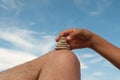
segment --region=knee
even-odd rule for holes
[[[54,59],[54,61],[59,64],[60,63],[62,65],[66,65],[70,67],[75,67],[79,69],[80,67],[80,63],[77,57],[72,51],[68,50],[58,50],[57,52],[56,50],[54,56],[55,54]]]

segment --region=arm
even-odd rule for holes
[[[70,43],[71,49],[83,48],[86,48],[87,47],[92,49],[99,53],[101,55],[109,61],[119,69],[120,69],[120,49],[116,47],[101,37],[87,30],[83,29],[70,29],[66,30],[60,33],[58,37],[57,36],[56,41],[59,41],[62,36],[68,37],[67,38],[69,45]]]
[[[97,52],[109,61],[119,69],[120,69],[120,49],[110,43],[99,36],[95,34],[94,33],[91,39],[91,44],[90,48],[91,48]]]

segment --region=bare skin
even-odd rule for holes
[[[120,49],[117,47],[113,45],[101,37],[87,30],[83,29],[69,29],[67,30],[66,30],[60,33],[59,35],[56,39],[56,41],[59,41],[62,36],[67,37],[67,40],[71,47],[71,51],[72,49],[83,48],[90,48],[96,51],[97,52],[109,61],[115,66],[119,69],[120,69]]]
[[[0,79],[3,80],[80,80],[80,66],[79,62],[77,58],[74,54],[74,53],[69,50],[60,50],[56,51],[57,50],[50,52],[49,53],[34,60],[7,70],[0,73]],[[72,51],[72,49],[86,48],[90,48],[96,51],[105,58],[109,61],[119,69],[120,69],[120,49],[110,43],[101,37],[87,30],[81,29],[69,29],[60,33],[58,37],[56,39],[57,43],[59,41],[62,36],[67,37],[67,40],[70,45]]]
[[[53,50],[55,51],[52,51],[34,60],[23,64],[10,69],[2,72],[0,72],[0,80],[80,80],[80,66],[79,61],[75,55],[74,54],[74,53],[69,50],[57,50],[59,51]]]

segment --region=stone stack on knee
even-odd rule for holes
[[[67,42],[66,37],[61,37],[61,38],[57,44],[55,48],[56,50],[60,50],[65,49],[69,50],[70,48],[69,44]]]

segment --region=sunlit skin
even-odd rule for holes
[[[49,52],[46,54],[36,59],[20,65],[5,71],[1,72],[0,75],[0,80],[80,80],[80,64],[78,59],[74,53],[72,51],[68,50],[54,50],[50,52]]]
[[[69,50],[54,50],[36,59],[26,63],[20,65],[5,71],[1,72],[0,75],[0,80],[80,80],[80,63],[79,61],[73,52]],[[70,29],[63,31],[56,37],[56,39],[57,43],[59,41],[61,37],[65,37],[67,38],[67,42],[70,44],[70,48],[71,50],[75,49],[86,48],[90,48],[96,51],[97,52],[109,61],[115,66],[119,69],[120,69],[120,49],[117,47],[113,45],[98,35],[88,30],[82,29]]]
[[[59,41],[62,36],[67,37],[67,40],[71,47],[71,49],[85,48],[87,48],[85,47],[90,48],[96,51],[97,52],[109,61],[119,69],[120,69],[120,49],[117,47],[113,45],[98,35],[97,35],[94,33],[88,30],[82,29],[69,29],[67,30],[66,30],[60,33],[58,37],[57,36],[56,41]]]

